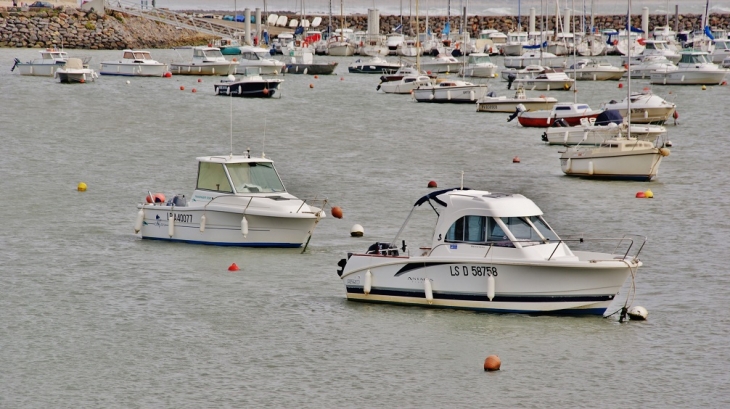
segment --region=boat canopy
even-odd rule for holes
[[[263,158],[250,158],[243,156],[233,156],[231,157],[204,157],[198,158],[199,164],[198,179],[196,189],[227,193],[277,193],[286,192],[282,182],[273,165],[273,161]]]
[[[710,62],[706,53],[696,52],[692,52],[688,53],[682,53],[681,59],[678,63],[699,64],[706,63],[710,63]]]

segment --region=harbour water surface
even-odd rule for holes
[[[376,93],[377,76],[347,74],[346,66],[353,58],[340,59],[337,75],[321,77],[286,75],[281,99],[253,100],[214,97],[211,77],[131,78],[104,77],[85,85],[60,85],[50,78],[23,77],[9,71],[14,57],[32,59],[37,50],[0,49],[0,141],[0,191],[4,203],[0,239],[0,408],[93,407],[118,408],[245,407],[573,407],[726,407],[730,404],[727,300],[730,228],[730,190],[727,167],[729,87],[654,87],[654,92],[678,104],[680,126],[669,126],[672,154],[662,162],[658,180],[649,183],[596,181],[565,177],[560,170],[558,147],[542,144],[539,130],[522,128],[503,114],[476,113],[473,105],[418,104],[408,97]],[[462,170],[466,187],[521,193],[536,201],[559,234],[609,238],[631,233],[647,235],[634,304],[649,309],[649,321],[619,323],[617,317],[562,317],[475,313],[347,302],[335,265],[349,251],[361,251],[374,241],[390,241],[430,179],[442,187],[459,186]],[[344,209],[345,219],[326,218],[320,223],[307,251],[225,248],[143,241],[132,233],[137,205],[148,191],[191,194],[195,184],[196,156],[230,153],[232,112],[234,154],[247,150],[273,158],[288,190],[300,198],[325,197]],[[615,82],[579,83],[578,99],[594,106],[626,95]],[[425,208],[404,237],[412,250],[428,242],[434,218]],[[117,56],[119,51],[70,51],[71,56],[92,56],[92,65]],[[481,364],[490,353],[500,355],[503,370],[485,374]],[[153,57],[166,62],[178,57],[175,50],[153,50]],[[348,231],[355,222],[365,227],[365,238],[351,238]],[[655,199],[636,199],[634,193],[651,188]],[[489,83],[498,94],[509,92],[502,81]],[[549,92],[551,96],[570,101],[572,92]],[[89,186],[85,193],[75,189],[82,180]],[[234,261],[242,270],[226,271]],[[628,286],[616,298],[623,302]]]

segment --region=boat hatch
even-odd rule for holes
[[[559,237],[548,225],[541,216],[517,217],[492,217],[473,215],[467,215],[460,218],[451,225],[446,234],[445,242],[454,243],[470,243],[480,245],[490,245],[506,247],[515,247],[509,233],[521,246],[542,244],[548,241],[560,241]]]

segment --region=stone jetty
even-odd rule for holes
[[[166,48],[179,46],[204,44],[213,40],[209,36],[117,12],[98,13],[74,8],[60,8],[29,11],[0,8],[0,47],[42,48],[62,45],[67,48],[88,49]],[[504,33],[517,30],[517,18],[513,16],[468,16],[464,26],[475,38],[482,29],[495,29]],[[594,18],[597,29],[620,29],[625,27],[626,15],[605,15]],[[680,30],[700,29],[702,15],[685,14],[678,17]],[[367,30],[367,16],[361,15],[345,16],[345,27],[358,31]],[[401,16],[383,15],[380,19],[381,33],[385,34],[401,23]],[[730,14],[712,14],[710,18],[710,26],[720,28],[730,29]],[[429,25],[432,32],[439,34],[447,21],[447,16],[429,16]],[[649,29],[667,24],[665,15],[650,15]],[[415,30],[415,21],[404,15],[403,19],[406,34]],[[453,32],[461,25],[461,16],[452,16],[449,21]],[[641,15],[631,15],[632,26],[641,27]],[[555,27],[555,16],[548,17],[548,29]],[[421,18],[419,32],[426,31],[425,18]],[[333,19],[332,26],[339,29],[340,18]],[[575,16],[576,28],[581,26],[581,16]],[[668,24],[674,28],[674,16],[670,14]],[[527,18],[522,17],[523,30],[527,29]],[[328,23],[328,18],[324,16],[323,27]],[[289,17],[299,17],[293,13]]]

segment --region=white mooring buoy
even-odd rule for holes
[[[648,312],[644,307],[640,306],[634,306],[629,309],[627,313],[632,320],[646,320],[648,315]]]
[[[356,224],[352,226],[350,233],[352,237],[362,237],[364,234],[364,230],[362,226],[358,224]]]

